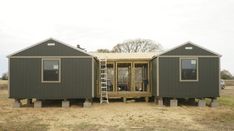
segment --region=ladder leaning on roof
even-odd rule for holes
[[[108,96],[107,81],[107,60],[105,59],[100,59],[100,63],[99,68],[100,66],[99,70],[100,68],[100,104],[105,103],[103,102],[109,103]]]

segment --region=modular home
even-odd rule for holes
[[[69,107],[69,99],[85,99],[84,106],[89,106],[93,98],[103,98],[103,89],[105,89],[105,95],[108,103],[108,98],[123,98],[124,102],[128,98],[135,98],[144,97],[146,102],[152,97],[162,106],[164,98],[171,98],[170,102],[171,106],[177,106],[177,98],[199,99],[199,106],[205,106],[204,98],[212,98],[212,106],[216,105],[216,98],[219,97],[220,63],[220,55],[209,50],[201,47],[191,42],[188,42],[171,50],[164,52],[142,53],[89,53],[79,48],[72,47],[62,42],[53,39],[49,39],[38,43],[30,47],[17,52],[9,56],[9,97],[15,100],[15,105],[17,108],[21,104],[20,100],[27,99],[30,104],[33,98],[37,100],[33,103],[35,107],[42,107],[42,100],[62,100],[62,107]],[[104,66],[101,62],[105,60]]]
[[[153,96],[159,100],[159,104],[163,104],[163,98],[173,98],[171,101],[171,105],[177,105],[177,98],[195,98],[199,99],[199,106],[205,106],[204,98],[211,98],[212,100],[211,106],[216,106],[217,102],[216,103],[216,99],[220,94],[220,62],[220,55],[209,50],[201,47],[191,42],[186,42],[186,43],[175,48],[165,52],[153,57],[152,61],[152,70],[153,74],[152,76]]]
[[[34,105],[41,106],[41,100],[49,100],[62,99],[65,106],[69,103],[68,99],[91,99],[95,97],[94,94],[97,78],[95,72],[98,62],[96,58],[81,49],[72,47],[68,45],[53,39],[49,39],[38,43],[28,48],[24,49],[9,56],[9,97],[14,98],[16,102],[16,106],[19,106],[21,99],[28,99],[30,103],[33,98],[37,99]]]

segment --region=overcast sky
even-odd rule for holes
[[[46,39],[52,37],[73,46],[79,45],[89,51],[93,51],[99,48],[106,48],[110,49],[116,44],[128,39],[144,38],[154,40],[160,43],[166,50],[182,44],[187,41],[191,41],[199,45],[209,49],[222,55],[222,69],[227,69],[234,75],[234,0],[91,0],[85,0],[81,1],[75,0],[16,0],[14,1],[10,0],[0,1],[0,74],[7,71],[7,60],[6,56],[19,50]]]

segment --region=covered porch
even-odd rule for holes
[[[94,53],[93,55],[103,59],[103,58],[107,59],[107,82],[108,94],[109,98],[134,98],[145,97],[146,101],[148,101],[148,98],[152,96],[152,88],[151,84],[150,75],[151,67],[149,62],[155,54],[156,53]],[[100,86],[96,86],[99,88],[96,91],[98,98],[100,94],[99,90]]]

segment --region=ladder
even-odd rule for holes
[[[105,59],[100,59],[100,66],[99,64],[100,70],[100,104],[105,103],[109,103],[108,96],[107,81],[107,60]]]

